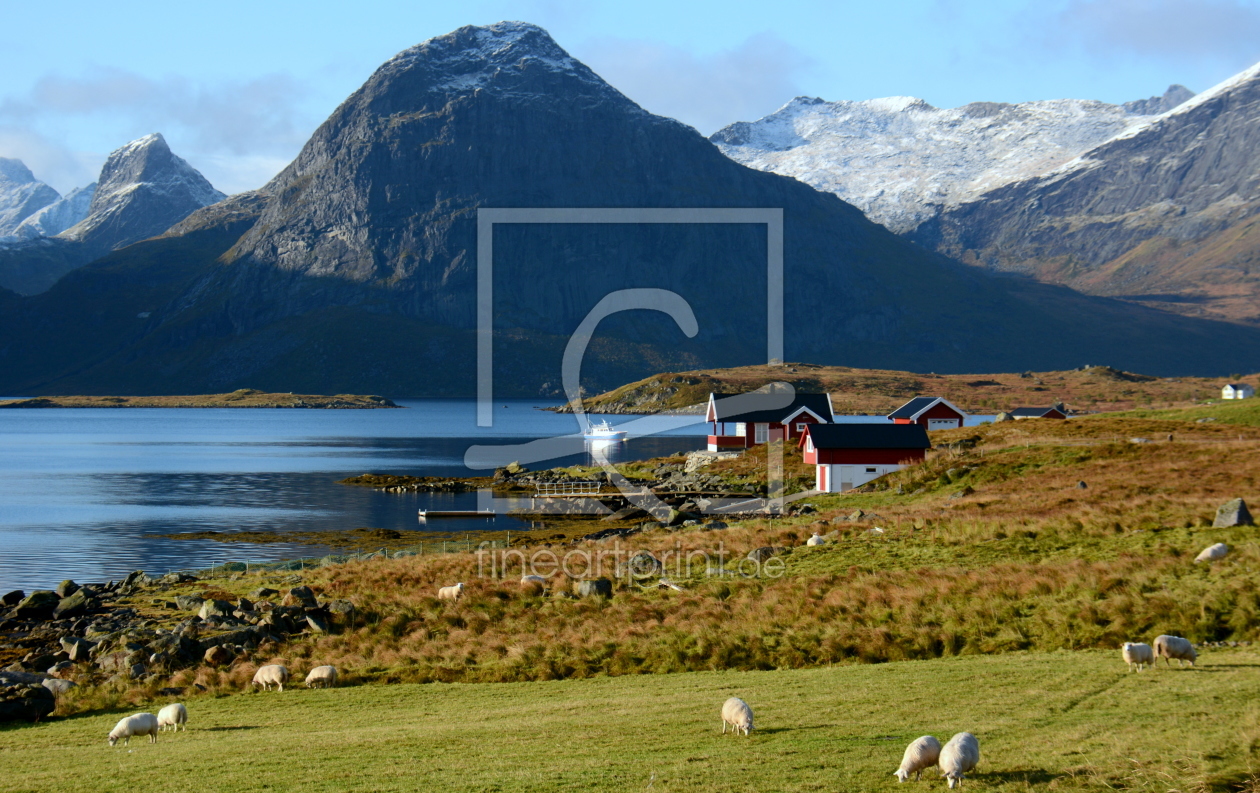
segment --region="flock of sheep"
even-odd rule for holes
[[[1173,659],[1177,660],[1180,668],[1186,660],[1193,667],[1197,659],[1197,654],[1191,642],[1185,638],[1168,635],[1159,635],[1154,642],[1154,647],[1148,644],[1127,642],[1122,645],[1122,657],[1131,671],[1139,671],[1154,666],[1159,658],[1163,658],[1169,668]]]

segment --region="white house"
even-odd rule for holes
[[[1254,396],[1254,388],[1249,385],[1241,383],[1228,383],[1222,389],[1222,399],[1229,400],[1250,398]]]

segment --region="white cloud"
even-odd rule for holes
[[[753,120],[772,112],[800,93],[796,79],[799,74],[812,66],[812,61],[799,50],[773,34],[763,33],[752,36],[736,47],[709,55],[696,55],[686,50],[659,42],[610,38],[592,40],[573,50],[573,54],[611,84],[651,112],[675,118],[696,128],[706,135],[737,120]]]
[[[197,167],[221,190],[232,192],[258,187],[296,154],[316,124],[299,109],[306,92],[304,85],[288,75],[272,74],[249,80],[201,83],[177,76],[157,79],[114,68],[99,68],[84,76],[45,75],[25,95],[0,99],[0,156],[21,157],[38,177],[61,189],[93,180],[108,151],[146,133],[163,132],[174,151]],[[90,124],[118,135],[93,154],[74,153],[67,145],[52,143],[58,136],[44,131],[50,128],[81,128]]]

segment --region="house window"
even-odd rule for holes
[[[812,437],[808,436],[806,438],[806,452],[814,452],[814,445],[812,441]]]
[[[745,437],[747,433],[747,427],[746,423],[740,422],[736,424],[735,435],[738,437]]]
[[[762,443],[767,443],[769,439],[769,425],[766,423],[755,423],[755,431],[754,442],[759,444]]]
[[[866,473],[876,473],[876,468],[874,467],[868,467],[865,469]]]
[[[798,422],[796,425],[797,432],[804,432],[806,425],[804,422]]]

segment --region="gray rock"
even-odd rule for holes
[[[999,423],[1011,421],[1015,420],[1011,414],[1007,412],[999,412],[994,419],[994,423]]]
[[[663,565],[654,555],[646,551],[640,551],[635,554],[625,563],[618,565],[617,573],[618,577],[646,578],[659,576],[663,570]]]
[[[222,666],[231,662],[235,656],[234,652],[227,647],[221,645],[217,645],[207,649],[204,653],[203,658],[204,663],[211,666]]]
[[[69,660],[57,662],[47,669],[47,674],[48,674],[54,677],[60,677],[64,673],[74,668],[75,664]]]
[[[70,595],[59,600],[52,614],[54,619],[62,619],[80,616],[87,612],[93,603],[85,589],[77,588]]]
[[[594,596],[607,598],[611,598],[613,593],[612,582],[606,578],[601,578],[590,580],[582,580],[577,583],[577,595],[580,597],[590,597]]]
[[[256,600],[268,599],[280,594],[278,590],[263,586],[256,589],[249,594]]]
[[[56,696],[66,693],[77,685],[75,682],[69,680],[54,678],[50,678],[42,681],[41,685]]]
[[[44,620],[50,618],[61,599],[54,591],[44,590],[36,590],[20,601],[15,608],[14,616],[20,619],[35,620]]]
[[[346,626],[353,625],[357,612],[356,608],[351,601],[343,599],[330,601],[327,605],[327,609],[332,619],[339,624]]]
[[[1215,527],[1251,526],[1255,525],[1244,500],[1240,497],[1231,500],[1220,506],[1217,511],[1213,525]]]
[[[779,546],[765,546],[753,550],[748,553],[746,558],[752,561],[760,563],[764,562],[772,557],[783,553],[786,549]]]
[[[68,654],[70,660],[76,663],[82,663],[90,660],[92,651],[97,643],[80,638],[62,639],[62,647]]]
[[[306,624],[311,630],[317,633],[327,633],[329,630],[328,622],[318,614],[312,613],[306,615]]]
[[[203,598],[192,595],[180,595],[176,597],[175,601],[179,609],[189,611],[200,610],[205,601]]]
[[[235,608],[230,602],[215,599],[202,602],[198,615],[202,620],[207,620],[213,617],[220,617],[218,618],[230,617]]]
[[[17,721],[25,721],[36,722],[52,713],[56,707],[56,699],[54,693],[43,686],[42,680],[29,684],[7,685],[0,689],[0,722]]]
[[[132,663],[127,670],[128,675],[131,680],[141,680],[146,676],[147,672],[146,666],[142,663]]]
[[[7,607],[12,607],[17,605],[25,598],[25,594],[23,590],[13,590],[0,597],[0,605]]]
[[[310,608],[314,608],[318,607],[318,601],[313,591],[307,586],[298,586],[289,590],[283,601],[284,606],[300,606]]]
[[[1083,481],[1078,481],[1075,488],[1082,489],[1087,489],[1088,487],[1087,483]]]
[[[65,598],[75,593],[81,587],[72,580],[66,579],[60,583],[56,589],[57,594],[61,598]]]

